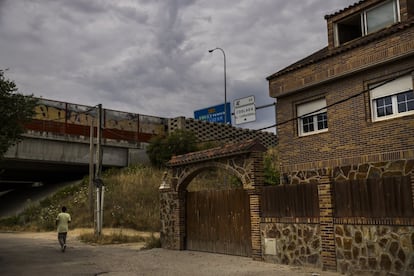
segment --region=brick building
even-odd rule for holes
[[[413,88],[414,66],[414,0],[363,0],[325,17],[328,31],[328,46],[268,77],[270,96],[277,99],[277,128],[282,177],[282,184],[295,184],[318,183],[320,221],[310,230],[320,234],[320,259],[315,261],[323,266],[351,274],[358,271],[388,271],[397,273],[414,270],[414,222],[412,217],[404,220],[397,216],[392,216],[372,218],[353,216],[339,218],[335,216],[335,200],[332,189],[334,182],[363,179],[383,179],[390,176],[407,176],[414,188],[414,97]],[[271,229],[281,229],[286,226],[281,219],[262,219],[262,230],[264,239],[268,238]],[[281,262],[284,257],[268,256],[263,257]],[[294,263],[300,258],[289,257],[287,263]],[[295,223],[296,229],[303,229],[305,224]],[[409,235],[410,245],[406,244],[405,234]],[[361,235],[368,241],[362,242]]]
[[[314,162],[322,162],[334,165],[349,163],[345,158],[357,158],[368,155],[410,150],[414,149],[414,111],[412,94],[413,84],[414,56],[414,2],[408,0],[390,1],[368,0],[359,2],[334,14],[326,16],[328,28],[328,46],[300,61],[268,77],[270,96],[277,99],[277,114],[279,142],[283,171],[292,171],[300,165],[303,169],[312,169],[321,166]],[[392,5],[397,5],[397,14],[392,15],[395,21],[384,22],[384,28],[358,36],[348,41],[341,38],[350,36],[353,28],[362,26],[353,26],[352,20],[361,25],[361,16],[369,19],[367,12],[375,10],[376,5],[392,6],[390,12],[395,9]],[[396,97],[405,97],[404,103],[408,106],[408,110],[389,110],[397,107],[395,101]],[[380,6],[377,9],[389,8]]]

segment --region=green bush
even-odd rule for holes
[[[149,145],[147,149],[147,153],[152,165],[158,168],[163,168],[173,155],[180,155],[199,150],[197,149],[197,141],[196,137],[193,132],[182,130],[177,130],[165,137],[157,136],[151,139]]]

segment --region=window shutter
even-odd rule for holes
[[[308,116],[310,115],[314,115],[318,113],[326,112],[326,102],[325,98],[324,98],[317,100],[303,104],[297,106],[297,116],[300,117],[304,115]]]
[[[404,76],[389,82],[383,85],[381,85],[375,88],[371,89],[370,94],[371,92],[371,98],[374,99],[383,97],[402,92],[408,91],[413,89],[413,81],[411,75],[407,75],[405,76]]]

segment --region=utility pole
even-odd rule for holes
[[[97,106],[97,146],[96,158],[97,158],[95,174],[96,196],[96,222],[95,235],[101,235],[103,222],[103,207],[104,193],[103,184],[101,179],[102,163],[102,128],[102,103]]]
[[[100,178],[102,169],[102,144],[101,146],[102,140],[102,104],[100,104],[96,107],[98,108],[97,113],[97,147],[96,151],[97,161],[95,173],[95,177],[98,178]]]
[[[93,219],[94,217],[94,195],[93,197],[94,191],[94,140],[94,121],[92,116],[90,116],[91,120],[90,125],[90,136],[89,163],[89,191],[88,195],[89,203],[89,210],[90,218]]]

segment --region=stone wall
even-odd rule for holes
[[[307,224],[266,222],[261,224],[262,249],[264,261],[292,265],[313,265],[317,267],[321,267],[321,260],[320,256],[321,252],[321,241],[319,224]]]
[[[368,273],[368,275],[414,275],[414,226],[366,225],[335,225],[335,239],[337,266],[337,271],[349,275]],[[261,224],[261,229],[263,260],[267,262],[295,265],[322,267],[321,256],[321,236],[319,224],[307,224],[266,222]]]
[[[396,176],[404,176],[414,173],[414,159],[402,159],[398,160],[376,161],[351,165],[344,165],[333,167],[333,169],[327,168],[311,169],[307,169],[291,171],[284,171],[282,174],[282,179],[281,183],[286,184],[295,184],[317,182],[325,175],[329,175],[334,181],[362,179],[374,178],[378,179],[383,177]],[[306,165],[302,166],[306,168]]]
[[[179,237],[176,237],[175,232],[176,234],[175,224],[178,218],[177,218],[175,210],[178,208],[178,202],[176,194],[170,189],[160,189],[160,217],[161,225],[160,238],[163,248],[170,249],[175,249],[175,250],[179,249]]]
[[[366,272],[372,274],[383,275],[388,272],[386,275],[414,275],[414,226],[368,225],[335,225],[335,238],[338,272],[349,274],[358,274]]]

